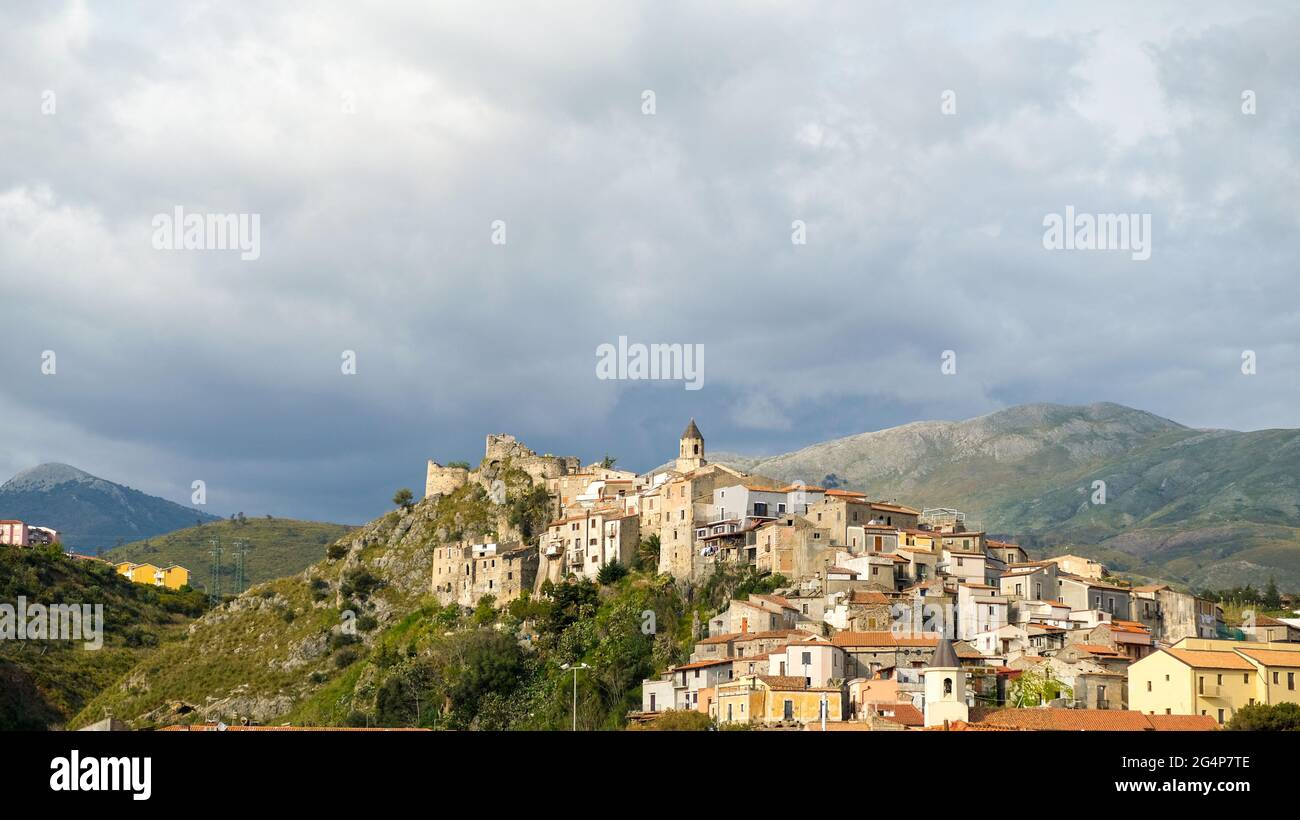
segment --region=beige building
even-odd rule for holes
[[[634,559],[640,544],[640,518],[638,514],[625,512],[618,506],[572,511],[562,519],[550,523],[540,539],[539,550],[543,561],[547,562],[546,577],[556,579],[574,575],[595,580],[603,565],[617,561],[627,567]]]
[[[1146,714],[1207,715],[1222,726],[1243,706],[1253,704],[1300,703],[1300,651],[1292,644],[1243,642],[1188,638],[1171,647],[1159,650],[1130,666],[1128,672],[1129,708]]]
[[[539,563],[538,550],[525,544],[513,543],[506,544],[486,543],[449,545],[435,548],[431,582],[431,591],[443,605],[453,603],[469,608],[476,606],[479,600],[485,596],[494,596],[499,607],[533,590]]]
[[[1067,554],[1044,559],[1057,565],[1064,574],[1074,575],[1095,580],[1099,580],[1107,574],[1104,565],[1097,561],[1076,555]]]

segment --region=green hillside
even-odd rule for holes
[[[0,547],[0,601],[16,608],[19,596],[28,604],[103,604],[104,621],[103,648],[87,650],[84,643],[61,640],[0,640],[0,730],[60,727],[102,689],[117,680],[157,646],[182,635],[186,624],[206,607],[203,595],[193,592],[174,592],[131,582],[116,574],[110,565],[92,560],[67,558],[58,549]],[[87,723],[103,718],[103,713],[93,715]]]
[[[164,535],[130,543],[105,552],[104,559],[111,561],[146,562],[163,565],[178,564],[190,570],[192,586],[206,590],[210,580],[212,539],[218,537],[222,546],[222,590],[227,593],[234,592],[236,541],[247,541],[245,573],[250,585],[298,573],[322,557],[327,545],[346,534],[351,528],[344,525],[266,517],[241,520],[225,520],[179,530]]]
[[[837,483],[866,489],[873,497],[896,499],[916,507],[957,507],[990,533],[1013,537],[1040,555],[1071,551],[1095,556],[1125,571],[1189,585],[1221,587],[1249,583],[1261,586],[1273,576],[1284,589],[1300,590],[1300,430],[1270,430],[1249,432],[1194,430],[1131,408],[1103,403],[1086,407],[1029,405],[962,422],[924,422],[819,444],[794,453],[753,462],[750,469],[785,480]],[[1105,504],[1093,504],[1095,481],[1105,481]]]
[[[638,701],[640,681],[655,670],[686,658],[691,619],[672,580],[636,572],[605,588],[589,583],[559,585],[549,598],[516,602],[504,614],[482,606],[472,614],[440,605],[428,594],[434,549],[461,537],[473,538],[495,533],[518,537],[508,522],[515,497],[506,505],[493,504],[479,486],[419,502],[412,510],[393,512],[345,536],[304,574],[263,583],[198,620],[184,640],[165,644],[91,702],[71,725],[90,723],[106,711],[140,728],[206,719],[291,722],[303,725],[421,725],[438,728],[515,728],[562,729],[570,725],[572,675],[560,666],[584,659],[593,668],[584,677],[577,717],[582,728],[616,728]],[[533,652],[523,649],[514,631],[524,620],[533,625]],[[656,636],[642,632],[644,610],[658,613]],[[357,613],[355,637],[341,628],[347,612]]]

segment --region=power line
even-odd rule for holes
[[[210,540],[211,549],[209,553],[212,557],[211,574],[211,582],[209,592],[209,601],[213,606],[221,602],[221,566],[222,548],[219,536],[213,536]]]

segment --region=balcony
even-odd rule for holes
[[[563,550],[561,546],[557,544],[549,544],[544,549],[544,553],[548,558],[552,558],[560,556]]]
[[[1203,684],[1198,689],[1198,696],[1209,698],[1218,698],[1223,697],[1222,689],[1219,685],[1211,684]]]

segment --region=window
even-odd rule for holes
[[[1295,690],[1295,672],[1287,672],[1287,686],[1288,690]]]
[[[1221,726],[1224,722],[1224,709],[1217,709],[1217,721]]]
[[[943,692],[944,696],[951,696],[953,693],[953,682],[951,678],[945,677],[943,681]]]
[[[1146,683],[1146,691],[1151,693],[1152,689],[1152,681],[1148,680]]]
[[[1247,684],[1251,683],[1250,682],[1250,678],[1249,673],[1244,673],[1243,676],[1243,682]]]
[[[806,666],[811,664],[811,652],[807,651],[801,653],[802,657],[802,664]]]

